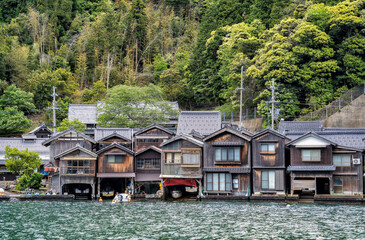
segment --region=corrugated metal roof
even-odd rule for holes
[[[179,116],[177,130],[177,134],[190,134],[194,130],[201,134],[206,136],[220,129],[221,129],[221,113],[218,111],[182,111]]]
[[[334,171],[336,170],[336,166],[332,165],[291,165],[286,169],[289,171]]]
[[[131,140],[132,138],[132,129],[130,128],[96,128],[94,137],[96,141],[98,141],[115,133],[127,139]]]
[[[321,131],[322,127],[322,122],[320,121],[281,121],[279,122],[278,131],[280,133],[286,135],[286,133],[295,132],[299,132],[304,133],[312,131],[312,132],[316,131]]]

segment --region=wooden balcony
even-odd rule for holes
[[[71,167],[61,167],[61,174],[64,175],[95,175],[95,168],[91,167],[73,166]]]

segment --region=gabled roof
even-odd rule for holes
[[[126,141],[131,142],[131,140],[121,135],[116,132],[113,133],[98,140],[98,142],[104,141],[111,138],[116,137],[122,139]]]
[[[117,148],[128,153],[132,155],[134,155],[134,152],[131,150],[115,142],[112,143],[112,144],[104,148],[103,148],[96,152],[98,155],[108,150],[115,148]]]
[[[185,134],[182,134],[178,135],[160,144],[161,147],[171,143],[175,141],[181,140],[185,140],[190,142],[200,147],[203,147],[204,145],[204,143],[203,142],[193,138],[193,137],[190,136]]]
[[[155,151],[159,153],[161,153],[161,149],[154,146],[150,146],[148,147],[143,149],[137,152],[136,152],[135,156],[139,155],[147,151],[151,150]]]
[[[81,122],[85,124],[97,124],[97,104],[69,104],[68,115],[68,119],[71,121],[75,119],[77,119]]]
[[[243,134],[239,131],[235,129],[228,126],[224,126],[226,127],[219,129],[220,130],[214,132],[205,138],[204,137],[204,141],[206,141],[222,133],[227,132],[228,132],[235,135],[248,141],[252,140],[251,139],[251,138]]]
[[[285,134],[289,132],[300,132],[302,133],[311,132],[309,131],[314,132],[321,131],[322,127],[322,122],[320,121],[280,121],[279,124],[278,128],[278,132],[282,134]]]
[[[50,138],[46,140],[42,143],[44,146],[48,146],[52,142],[57,139],[69,133],[73,133],[72,132],[77,134],[77,136],[79,136],[90,142],[95,144],[97,142],[94,139],[76,130],[71,126],[70,127],[62,132],[59,133],[55,135],[50,137]]]
[[[82,147],[78,144],[72,148],[69,149],[59,154],[54,157],[56,159],[58,159],[73,152],[78,150],[83,152],[91,156],[96,158],[97,156],[98,155],[93,152],[92,152],[89,150]]]
[[[132,138],[132,129],[130,128],[96,128],[94,134],[96,142],[97,141],[101,141],[99,140],[104,139],[115,133],[121,136],[125,139],[128,139],[130,142]]]
[[[254,137],[251,138],[256,138],[263,135],[267,133],[270,133],[281,138],[286,139],[284,138],[288,139],[285,135],[281,134],[280,133],[276,131],[271,128],[266,128],[268,129],[263,130],[258,133],[252,136]]]
[[[139,135],[143,133],[152,129],[156,128],[167,133],[171,135],[175,135],[173,134],[175,133],[166,128],[156,123],[153,123],[153,124],[144,128],[140,130],[133,134],[136,135],[134,136]]]
[[[43,129],[47,131],[51,134],[53,133],[46,125],[46,124],[42,122],[42,123],[39,124],[35,129],[31,130],[28,134],[34,134]]]
[[[326,138],[324,138],[324,137],[317,134],[318,133],[311,132],[309,132],[305,134],[296,139],[291,141],[286,144],[288,146],[293,145],[303,139],[310,137],[314,137],[324,141],[327,142],[332,145],[337,146],[337,144],[331,141]]]
[[[206,136],[220,129],[221,127],[221,113],[218,111],[182,111],[179,115],[177,131],[177,134],[189,134],[193,129],[201,134]]]

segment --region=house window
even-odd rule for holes
[[[233,189],[238,189],[239,187],[239,182],[238,178],[234,178],[233,181]]]
[[[262,189],[275,189],[275,171],[262,171]]]
[[[302,161],[320,161],[321,159],[321,150],[317,149],[319,150],[302,150]]]
[[[218,161],[240,161],[240,147],[222,147],[218,148],[215,148],[215,160]]]
[[[137,159],[137,169],[160,169],[160,164],[161,160],[159,159]]]
[[[342,177],[335,177],[333,178],[334,184],[334,193],[341,194],[343,193],[343,181]]]
[[[169,164],[180,164],[181,162],[181,153],[166,153],[166,163]]]
[[[198,153],[183,153],[183,164],[200,165],[200,154]]]
[[[122,155],[107,155],[107,162],[110,163],[123,163],[124,161],[124,156]]]
[[[271,144],[261,144],[261,153],[275,153],[275,144],[273,143]]]
[[[227,173],[207,173],[207,191],[232,191],[232,178],[231,174]]]
[[[336,166],[351,166],[351,156],[349,155],[333,155],[333,164]]]

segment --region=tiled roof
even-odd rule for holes
[[[280,133],[286,135],[286,133],[295,132],[299,132],[304,133],[312,131],[313,132],[321,131],[322,127],[322,122],[320,121],[281,121],[279,122],[278,131]]]
[[[71,121],[75,119],[77,119],[81,122],[85,124],[97,124],[97,104],[71,104],[69,105],[68,114],[68,119]]]
[[[204,141],[205,141],[219,135],[220,134],[226,132],[228,132],[246,140],[249,141],[251,140],[252,133],[245,131],[244,134],[236,129],[233,128],[228,126],[225,126],[225,127],[218,130],[214,132],[205,138]],[[251,135],[246,135],[249,134]]]
[[[332,165],[291,165],[286,169],[289,171],[334,171],[336,170],[336,166]]]
[[[201,134],[206,136],[220,129],[221,127],[221,113],[218,111],[182,111],[179,116],[177,130],[177,134],[189,134],[193,129]]]
[[[46,147],[42,145],[42,143],[45,139],[34,139],[34,141],[25,141],[21,138],[0,138],[0,165],[4,165],[5,163],[5,147],[8,145],[13,148],[15,147],[20,150],[25,150],[27,147],[29,151],[33,151],[37,152],[43,161],[44,164],[47,164],[49,162],[50,152],[49,148]]]
[[[58,159],[77,150],[81,151],[91,156],[96,158],[97,156],[98,155],[93,152],[92,152],[89,150],[82,147],[78,144],[72,148],[69,149],[59,154],[54,157],[56,159]]]
[[[97,142],[94,139],[76,130],[71,126],[69,128],[61,132],[54,135],[48,139],[43,142],[42,144],[46,146],[48,146],[53,141],[59,138],[60,137],[65,135],[69,133],[76,133],[78,137],[79,136],[85,139],[86,140],[90,141],[90,142],[95,144]]]
[[[319,135],[318,133],[314,132],[309,132],[304,134],[303,134],[299,136],[299,137],[295,139],[291,138],[292,139],[291,141],[287,143],[287,146],[293,145],[294,144],[301,139],[304,139],[308,137],[314,137],[318,139],[320,139],[328,143],[333,145],[337,145],[337,143],[332,141],[325,136]]]
[[[100,155],[99,154],[101,153],[114,148],[118,148],[132,155],[134,155],[134,151],[131,150],[115,142],[112,143],[112,144],[104,148],[103,148],[96,152],[96,154]]]
[[[134,133],[135,136],[143,133],[147,131],[155,128],[160,129],[160,130],[165,132],[171,135],[175,135],[173,134],[175,133],[166,128],[156,123],[155,123],[151,125],[141,129],[141,130],[138,131]]]
[[[132,129],[130,128],[96,128],[94,137],[96,141],[98,141],[107,137],[113,134],[117,134],[127,139],[131,140],[132,138]]]
[[[135,153],[137,154],[135,154],[136,156],[141,154],[150,150],[152,150],[156,152],[161,153],[161,149],[155,146],[150,146],[148,147],[143,149]]]
[[[208,172],[221,172],[238,173],[250,173],[251,169],[249,168],[241,168],[235,167],[237,168],[230,167],[224,168],[220,167],[220,168],[213,167],[211,168],[203,168],[203,171]]]
[[[31,130],[28,134],[34,134],[43,128],[44,129],[48,131],[48,132],[52,134],[53,132],[47,127],[45,123],[43,123],[43,122],[39,124],[35,129]]]
[[[261,131],[253,136],[253,138],[256,138],[263,135],[267,133],[270,133],[275,135],[279,137],[284,139],[287,138],[286,136],[270,128],[268,128],[266,129]]]
[[[338,128],[334,129],[324,128],[323,130],[315,133],[339,145],[348,147],[361,149],[365,150],[365,137],[365,129],[340,129]],[[302,133],[294,132],[290,132],[285,135],[292,140],[294,140],[302,136],[303,135]]]
[[[160,144],[161,147],[166,145],[172,142],[179,140],[185,140],[190,142],[200,147],[203,147],[204,145],[204,143],[203,142],[192,137],[188,135],[184,134],[179,134],[181,135],[178,135]]]

